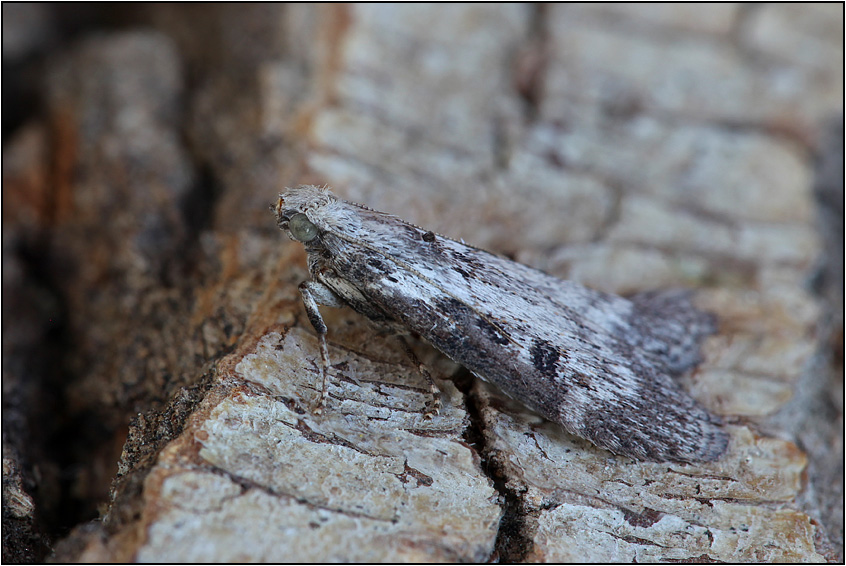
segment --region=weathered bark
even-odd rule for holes
[[[211,6],[145,5],[97,19],[146,26],[81,35],[61,44],[58,18],[41,46],[61,45],[38,66],[41,114],[29,117],[4,143],[4,434],[4,560],[38,561],[53,540],[56,560],[473,561],[842,560],[842,318],[828,313],[842,293],[842,249],[823,248],[814,190],[823,195],[825,226],[842,226],[842,132],[827,135],[824,123],[842,117],[842,12],[837,6],[725,5]],[[723,459],[703,466],[637,463],[595,448],[508,401],[423,344],[414,345],[442,386],[442,414],[424,420],[427,386],[396,342],[353,313],[326,309],[333,367],[328,406],[318,417],[307,410],[319,395],[317,343],[300,304],[297,284],[307,277],[302,249],[279,233],[268,207],[284,186],[327,183],[342,196],[593,287],[622,294],[668,286],[695,287],[697,304],[718,314],[721,330],[706,342],[703,364],[684,381],[694,396],[729,422],[731,446]],[[813,157],[839,140],[840,170]],[[59,525],[78,525],[59,541]],[[820,272],[817,295],[806,282]]]

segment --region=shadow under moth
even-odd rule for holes
[[[347,306],[382,325],[417,334],[471,372],[570,432],[612,452],[641,460],[688,462],[717,460],[725,450],[729,439],[720,421],[685,392],[674,379],[700,362],[700,342],[716,328],[713,316],[694,309],[688,291],[676,290],[642,293],[626,298],[590,289],[409,224],[400,218],[337,198],[327,188],[301,186],[282,193],[274,209],[279,227],[305,246],[311,280],[300,284],[305,310],[320,339],[324,403],[328,363],[327,330],[317,305]],[[427,372],[434,395],[438,392]]]

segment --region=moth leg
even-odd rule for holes
[[[429,420],[435,415],[439,414],[441,407],[441,393],[439,389],[425,366],[417,357],[405,338],[401,334],[397,336],[411,362],[416,366],[418,371],[427,381],[430,387],[430,394],[432,397],[432,404],[427,403],[427,409],[424,415],[425,419]]]
[[[326,339],[327,327],[319,311],[318,305],[323,305],[337,307],[347,306],[329,287],[314,281],[305,281],[299,285],[299,290],[302,296],[305,310],[311,324],[317,332],[321,354],[321,364],[320,368],[321,378],[321,393],[319,401],[312,411],[315,414],[320,414],[328,396],[327,383],[327,375],[330,365]]]

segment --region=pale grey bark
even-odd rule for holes
[[[4,557],[34,558],[19,551],[55,502],[108,503],[102,523],[83,522],[55,547],[57,560],[475,561],[842,560],[842,515],[825,502],[841,500],[842,402],[841,365],[820,372],[843,320],[825,316],[832,293],[816,295],[807,284],[823,254],[814,187],[825,121],[842,114],[842,8],[835,5],[720,5],[215,6],[147,5],[121,14],[140,28],[81,34],[43,61],[43,109],[4,141],[4,526],[23,527],[4,542]],[[729,421],[732,441],[724,459],[700,466],[637,463],[593,448],[483,387],[424,344],[414,346],[443,391],[441,415],[424,419],[429,387],[394,340],[352,313],[324,309],[335,372],[322,416],[302,411],[319,396],[317,343],[296,288],[307,276],[303,251],[279,231],[268,208],[285,185],[329,183],[337,194],[592,287],[623,294],[677,285],[696,289],[696,303],[720,316],[720,332],[706,342],[704,363],[683,382],[697,399]],[[17,39],[15,57],[39,43]],[[49,401],[50,411],[35,411],[32,398]],[[58,336],[44,320],[59,319]],[[824,457],[820,441],[840,458]]]

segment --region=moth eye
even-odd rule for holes
[[[308,220],[305,214],[297,213],[290,218],[288,226],[292,236],[297,240],[304,243],[313,240],[318,234],[318,230],[316,226]]]

